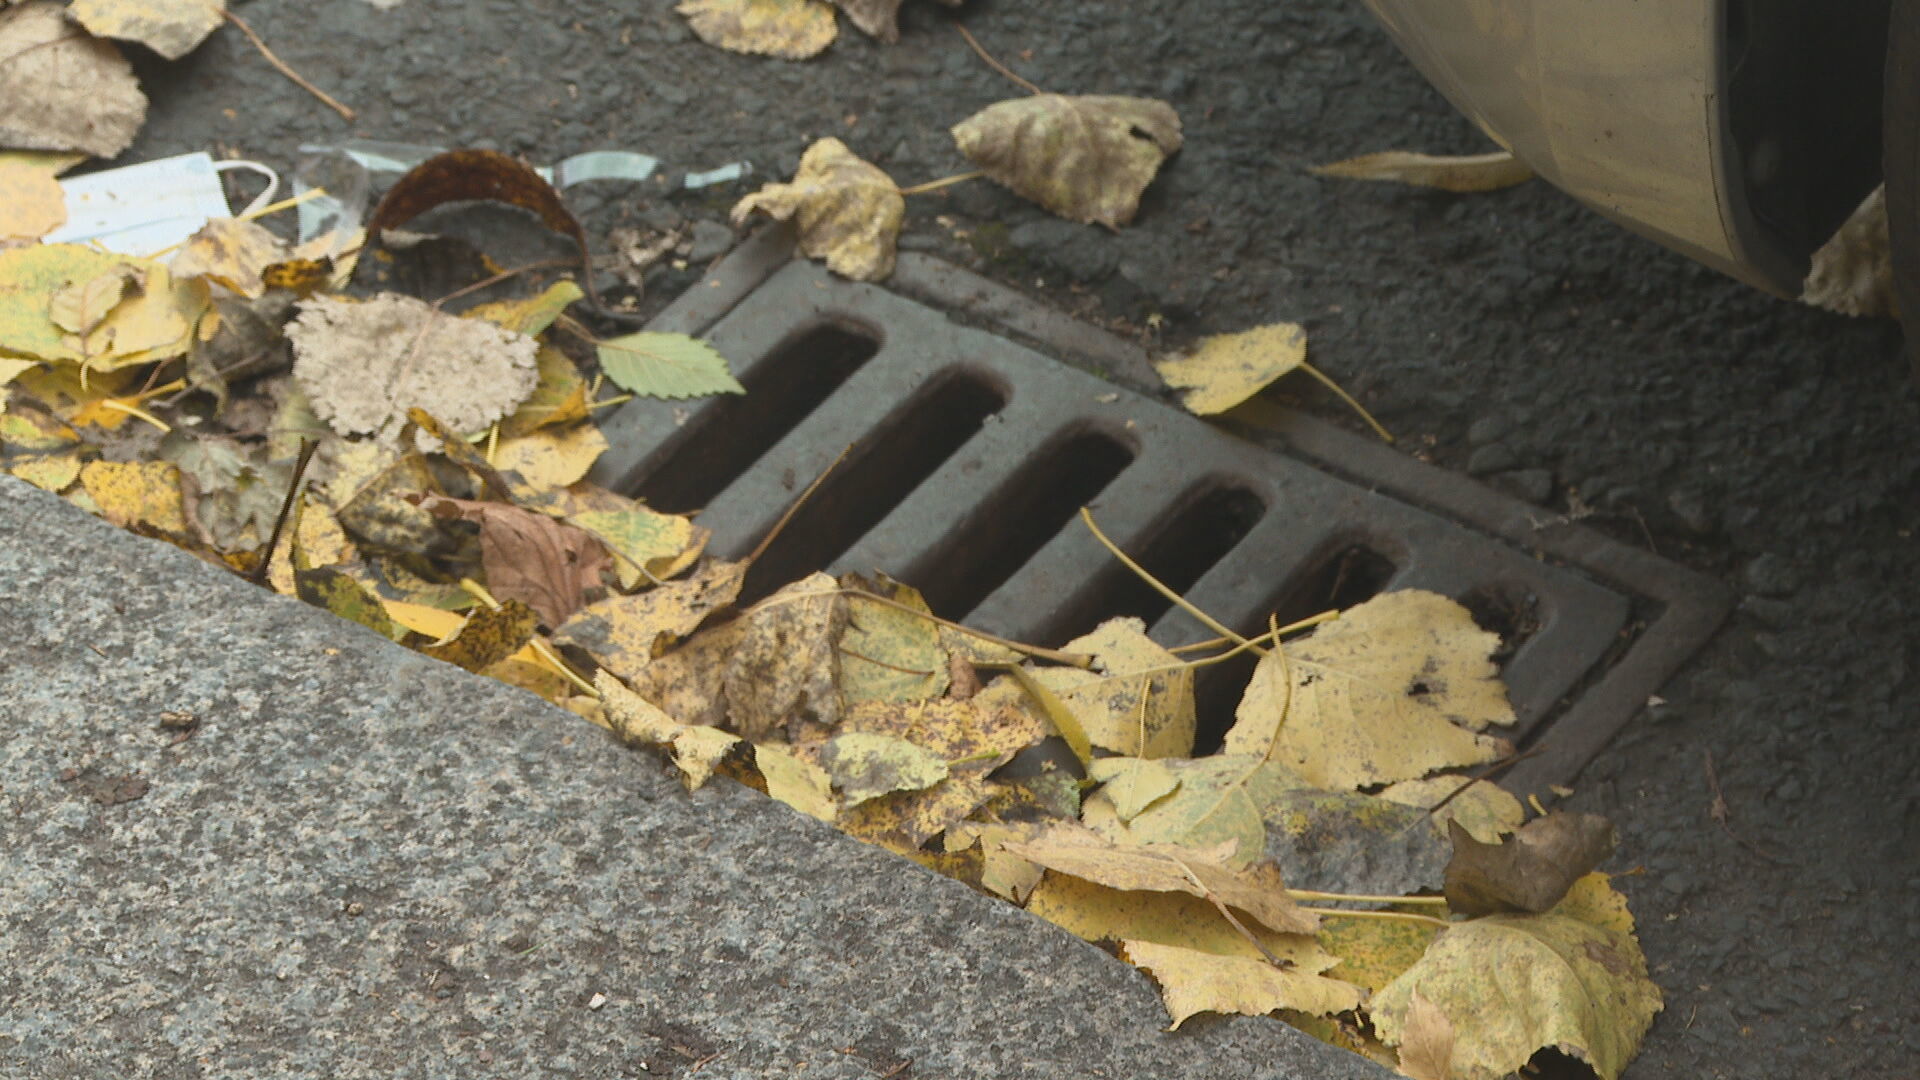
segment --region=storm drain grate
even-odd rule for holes
[[[1016,639],[1056,645],[1115,615],[1141,616],[1163,644],[1180,645],[1212,635],[1108,557],[1075,518],[1089,504],[1113,540],[1192,602],[1243,633],[1359,601],[1386,589],[1425,588],[1457,598],[1503,638],[1502,666],[1520,722],[1518,738],[1544,746],[1507,780],[1520,791],[1570,779],[1720,622],[1729,601],[1718,583],[1577,526],[1540,522],[1541,511],[1303,415],[1285,421],[1285,454],[1239,439],[1123,385],[1150,386],[1151,373],[1138,349],[979,278],[922,256],[904,255],[888,289],[846,281],[790,256],[784,234],[762,231],[657,319],[651,328],[703,335],[732,361],[749,394],[693,405],[634,400],[604,423],[611,445],[593,479],[669,511],[698,510],[720,556],[749,552],[801,490],[851,444],[851,451],[756,566],[743,599],[750,601],[813,569],[885,571],[922,589],[937,614]],[[1217,664],[1198,683],[1204,737],[1219,738],[1248,670]]]

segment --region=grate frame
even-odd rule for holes
[[[1723,583],[1570,522],[1541,520],[1538,508],[1301,413],[1286,410],[1267,432],[1279,445],[1259,446],[1157,400],[1160,387],[1143,349],[988,280],[919,253],[903,253],[886,287],[847,281],[793,255],[790,232],[771,226],[757,232],[651,322],[649,329],[705,336],[733,361],[743,382],[811,328],[826,325],[872,338],[875,353],[713,498],[698,519],[714,532],[713,551],[734,558],[753,548],[798,492],[860,434],[878,427],[937,379],[970,378],[1003,399],[979,429],[828,565],[830,570],[887,570],[911,584],[950,535],[993,507],[992,496],[1038,454],[1089,431],[1123,445],[1133,456],[1090,502],[1103,527],[1124,550],[1137,551],[1206,490],[1244,490],[1264,508],[1243,537],[1183,591],[1194,604],[1236,628],[1259,623],[1272,603],[1346,551],[1361,549],[1392,563],[1382,589],[1424,588],[1450,595],[1519,598],[1536,625],[1502,665],[1517,716],[1516,741],[1543,747],[1509,772],[1503,784],[1520,793],[1569,782],[1722,622],[1732,602]],[[1113,561],[1077,523],[1069,523],[971,609],[939,613],[1012,638],[1057,645],[1059,613],[1097,609],[1101,598],[1087,596]],[[611,446],[590,477],[613,490],[632,492],[672,462],[713,402],[695,405],[636,398],[602,423]],[[1152,620],[1152,636],[1171,646],[1211,635],[1175,608]]]

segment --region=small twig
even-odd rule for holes
[[[275,55],[258,34],[251,28],[249,24],[231,11],[223,10],[222,14],[224,18],[235,25],[252,43],[265,59],[283,75],[333,109],[349,122],[353,122],[356,118],[354,111],[315,86]]]
[[[1015,73],[989,54],[964,25],[956,23],[955,27],[977,54],[992,68],[1030,93],[1040,95],[1045,93],[1041,88]]]
[[[1368,903],[1395,904],[1444,907],[1447,903],[1444,897],[1373,895],[1365,894],[1351,894],[1292,889],[1284,891],[1291,900],[1302,901]]]
[[[1332,908],[1302,907],[1298,909],[1325,917],[1338,917],[1404,921],[1447,928],[1454,925],[1446,920],[1418,914],[1394,911],[1357,910]]]
[[[570,258],[542,260],[505,270],[446,294],[430,305],[436,309],[441,309],[449,302],[522,274],[536,270],[572,266],[577,265],[578,260]]]
[[[104,399],[99,402],[101,407],[125,413],[142,420],[150,424],[164,434],[171,433],[173,427],[149,413],[135,406],[113,399]]]
[[[1088,508],[1082,507],[1079,514],[1086,526],[1103,546],[1139,578],[1171,602],[1217,633],[1238,644],[1247,645],[1248,639],[1232,630],[1189,602],[1184,597],[1161,582],[1137,562],[1123,552],[1098,526]],[[1265,655],[1265,650],[1257,646],[1249,646],[1258,654]]]
[[[1757,856],[1777,864],[1786,864],[1786,860],[1761,848],[1738,834],[1732,828],[1730,822],[1730,811],[1719,782],[1711,750],[1703,747],[1705,772],[1713,798],[1710,808],[1710,816],[1727,836],[1741,846]]]
[[[979,170],[958,174],[919,184],[896,189],[902,197],[928,193],[981,177],[986,174]]]
[[[848,444],[791,504],[759,544],[744,560],[750,567],[766,551],[798,512],[829,476],[846,458],[854,445]]]
[[[1239,919],[1213,891],[1209,889],[1187,865],[1176,857],[1174,861],[1185,874],[1192,885],[1200,890],[1201,895],[1210,902],[1229,924],[1264,957],[1271,966],[1283,970],[1290,969],[1294,966],[1278,957]]]
[[[292,510],[304,473],[318,445],[317,441],[303,437],[299,454],[293,470],[287,491],[267,545],[258,564],[248,578],[258,585],[264,585],[268,577],[273,556],[276,551],[286,523]]]
[[[870,664],[904,674],[920,677],[929,677],[933,675],[932,671],[917,670],[897,665],[863,654],[847,647],[842,643],[835,646],[839,652]]]
[[[1535,746],[1523,752],[1506,757],[1478,771],[1437,803],[1427,810],[1428,817],[1433,815],[1471,787],[1524,760],[1543,752],[1545,748],[1544,744]]]

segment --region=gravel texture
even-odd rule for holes
[[[1267,1019],[1193,1021],[1176,1036],[1144,975],[1018,910],[851,839],[726,780],[689,797],[651,754],[628,751],[588,724],[529,695],[411,653],[308,607],[249,586],[182,553],[120,532],[11,478],[0,478],[0,697],[9,707],[0,753],[0,1074],[12,1079],[121,1077],[806,1077],[1375,1077],[1385,1072]]]
[[[1382,148],[1471,153],[1486,147],[1350,0],[1145,0],[1123,6],[1084,0],[1028,5],[972,0],[960,15],[996,56],[1050,90],[1159,95],[1182,112],[1187,144],[1148,192],[1136,224],[1118,233],[1060,223],[991,184],[963,184],[910,202],[906,246],[955,259],[1109,326],[1157,326],[1166,344],[1285,318],[1306,324],[1314,360],[1398,431],[1407,450],[1449,468],[1488,470],[1488,481],[1728,580],[1747,597],[1728,628],[1584,776],[1573,805],[1613,815],[1623,830],[1617,862],[1668,1005],[1627,1078],[1910,1076],[1920,1021],[1907,963],[1920,945],[1920,740],[1914,733],[1912,628],[1920,595],[1920,405],[1891,322],[1848,320],[1763,296],[1626,233],[1541,183],[1473,198],[1312,177],[1306,165]],[[639,148],[695,169],[743,158],[784,179],[808,141],[831,133],[908,184],[963,170],[946,128],[987,103],[1020,93],[964,47],[945,7],[909,0],[900,44],[885,48],[849,30],[821,59],[803,64],[730,56],[696,42],[667,4],[407,0],[394,8],[256,0],[238,8],[294,66],[362,111],[350,125],[292,88],[228,29],[180,64],[141,63],[155,111],[128,160],[193,149],[231,147],[285,166],[299,141],[361,137],[490,146],[546,160],[593,148]],[[642,221],[721,221],[735,190],[644,203],[614,184],[578,200],[594,231]],[[696,268],[656,279],[648,304],[669,296]],[[1719,826],[1713,776],[1729,813]],[[1311,388],[1302,399],[1335,415]]]

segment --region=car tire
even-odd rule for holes
[[[1893,272],[1893,292],[1906,333],[1906,345],[1916,381],[1920,381],[1920,0],[1895,0],[1891,8],[1883,117],[1884,170]]]

